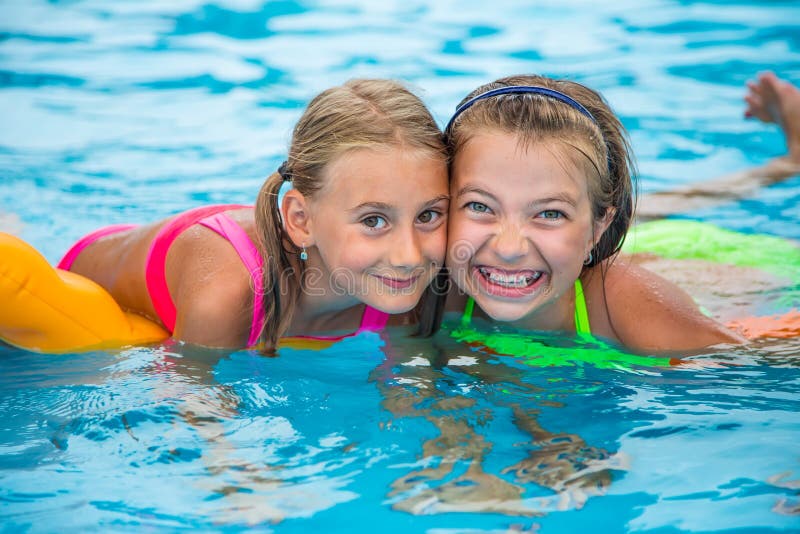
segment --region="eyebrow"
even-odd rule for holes
[[[498,200],[496,196],[485,190],[478,187],[472,186],[467,185],[458,190],[456,194],[456,198],[463,196],[469,193],[474,193],[482,195],[487,197],[495,201]]]
[[[348,212],[353,212],[368,208],[380,211],[391,211],[395,208],[393,206],[387,203],[379,202],[366,202],[349,209]]]
[[[545,198],[534,200],[528,204],[529,209],[537,206],[554,202],[562,202],[568,204],[573,207],[577,205],[577,201],[570,195],[566,193],[561,193]],[[475,193],[489,198],[494,201],[500,203],[497,197],[491,193],[478,187],[468,185],[461,188],[456,194],[456,198],[457,198],[470,193]]]
[[[422,207],[425,208],[432,206],[444,200],[450,201],[450,195],[440,195],[424,203]]]
[[[350,212],[354,212],[366,209],[370,209],[379,211],[390,212],[396,209],[394,205],[382,202],[365,202],[354,207],[348,210]],[[422,205],[421,209],[427,208],[436,204],[444,200],[448,200],[450,199],[449,195],[441,195],[427,201]]]
[[[574,207],[577,206],[577,200],[570,195],[566,193],[562,193],[549,197],[535,200],[528,204],[531,207],[535,207],[543,204],[547,204],[553,202],[562,202]]]

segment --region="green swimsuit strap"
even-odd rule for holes
[[[467,326],[471,324],[471,321],[475,303],[474,299],[472,297],[468,297],[461,320],[461,324],[464,326]]]
[[[574,287],[575,291],[575,303],[574,320],[576,333],[580,336],[591,336],[591,329],[582,284],[580,279],[576,279]]]
[[[575,329],[577,334],[583,336],[591,336],[590,324],[582,284],[579,278],[575,280],[575,311],[574,315]],[[461,319],[462,325],[470,325],[475,303],[473,298],[469,296]]]

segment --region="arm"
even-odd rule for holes
[[[249,273],[230,244],[207,228],[194,226],[181,234],[172,246],[167,257],[166,272],[169,289],[176,307],[176,323],[172,338],[201,346],[220,348],[243,348],[246,344],[252,320],[253,292]]]
[[[637,200],[636,221],[641,222],[662,218],[678,213],[686,213],[753,196],[760,188],[783,181],[795,175],[800,175],[800,162],[795,162],[786,157],[778,157],[762,166],[737,172],[710,180],[666,191],[643,195]]]
[[[675,284],[641,267],[619,259],[608,267],[604,285],[608,314],[608,332],[598,331],[600,335],[618,339],[623,345],[634,351],[664,353],[694,351],[721,344],[742,344],[746,340],[713,319],[704,315],[689,295]]]
[[[655,193],[640,197],[637,209],[637,220],[642,221],[665,217],[671,214],[691,211],[750,196],[760,188],[800,174],[800,89],[769,72],[758,75],[758,79],[747,83],[748,91],[744,99],[746,103],[745,117],[779,125],[786,140],[787,153],[770,161],[764,165],[705,182],[686,186],[675,190]]]
[[[177,310],[176,325],[173,334],[174,339],[205,347],[237,349],[244,348],[247,343],[252,311],[252,295],[248,304],[233,291],[225,291],[218,287],[213,287],[218,283],[215,281],[196,288],[191,294],[176,302]]]

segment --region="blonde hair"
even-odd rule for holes
[[[287,236],[281,223],[277,195],[284,179],[292,179],[294,189],[312,200],[324,185],[323,172],[331,162],[348,151],[364,148],[407,147],[427,152],[445,161],[447,154],[440,129],[422,101],[396,80],[354,79],[342,85],[325,90],[310,102],[294,129],[287,159],[280,171],[269,176],[262,187],[256,203],[255,218],[262,253],[264,257],[264,298],[265,321],[260,338],[266,350],[274,350],[279,337],[289,328],[304,282],[304,272],[293,273],[288,254],[297,254],[300,250]],[[440,312],[438,301],[432,296],[430,287],[417,309],[423,315]],[[282,294],[281,276],[287,275],[288,293]]]
[[[484,92],[510,86],[537,86],[561,92],[580,104],[593,116],[593,120],[574,107],[556,99],[539,94],[505,94],[479,100],[457,117],[446,133],[451,156],[460,150],[474,135],[492,129],[516,135],[521,145],[528,146],[533,143],[553,142],[567,145],[575,149],[574,162],[586,171],[593,217],[597,221],[605,216],[609,208],[615,208],[614,218],[593,249],[591,261],[586,266],[595,265],[619,252],[632,220],[636,182],[635,164],[624,127],[599,93],[579,83],[534,75],[521,75],[503,78],[482,86],[470,93],[459,105]]]

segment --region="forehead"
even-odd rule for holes
[[[588,178],[584,166],[577,163],[582,156],[578,150],[566,143],[555,140],[523,143],[517,135],[505,132],[491,131],[474,136],[455,153],[452,171],[452,177],[454,192],[468,185],[479,185],[493,191],[500,190],[519,197],[566,192],[579,196],[588,196]]]
[[[349,205],[356,205],[367,202],[382,202],[396,204],[408,199],[427,198],[448,193],[448,177],[445,159],[429,151],[401,146],[389,146],[374,148],[361,148],[349,151],[336,158],[327,167],[324,173],[324,184],[317,198],[335,198]]]

